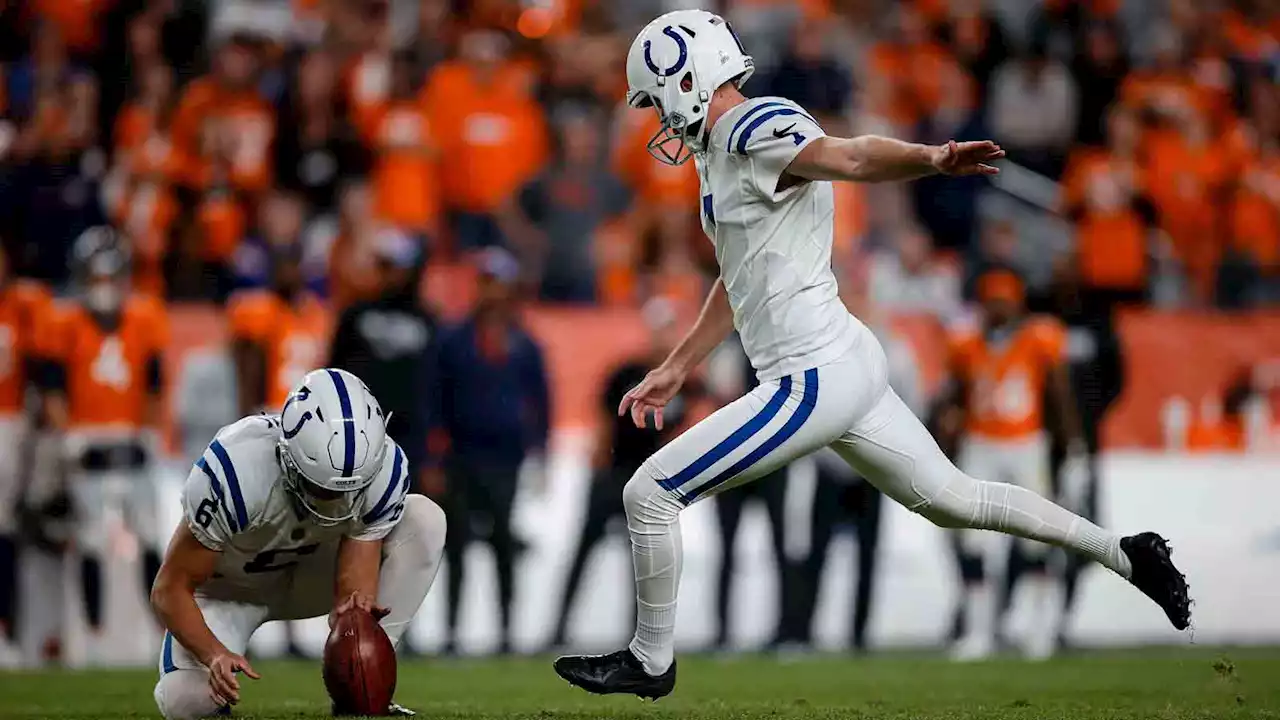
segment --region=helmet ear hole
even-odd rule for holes
[[[682,77],[680,81],[680,88],[682,92],[692,92],[693,88],[693,80],[691,72],[686,72]]]

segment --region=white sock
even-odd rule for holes
[[[1058,578],[1047,573],[1037,572],[1026,575],[1023,581],[1027,583],[1031,603],[1033,620],[1027,644],[1028,653],[1034,657],[1044,658],[1052,655],[1057,641],[1057,634],[1060,628],[1063,602],[1062,593],[1062,584]]]
[[[1087,556],[1127,579],[1131,576],[1131,567],[1128,557],[1120,550],[1120,536],[1106,530],[1035,493],[1011,484],[974,480],[977,484],[977,497],[972,506],[972,515],[969,519],[970,527],[995,530],[1068,548]]]
[[[643,467],[624,488],[624,502],[627,512],[637,593],[637,628],[629,648],[650,675],[657,676],[667,671],[674,659],[674,636],[677,598],[682,562],[682,545],[678,517],[680,506],[646,474]]]

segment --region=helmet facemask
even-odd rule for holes
[[[667,103],[644,92],[638,92],[630,100],[630,105],[635,108],[654,107],[657,112],[661,126],[648,142],[646,148],[656,160],[678,167],[706,148],[706,128],[705,117],[712,93],[706,90],[700,90],[694,95],[697,85],[694,71],[691,67],[681,75],[678,82],[673,82],[672,78],[658,75],[659,90],[669,98]],[[680,111],[681,106],[687,108],[688,114]]]

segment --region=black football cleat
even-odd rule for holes
[[[1180,631],[1189,628],[1191,621],[1191,602],[1186,578],[1174,565],[1171,559],[1171,551],[1166,540],[1155,532],[1146,532],[1122,538],[1120,542],[1121,549],[1130,560],[1132,570],[1130,582],[1161,607],[1174,627]]]
[[[645,671],[641,663],[628,648],[608,655],[590,656],[563,656],[554,661],[554,669],[558,675],[573,685],[596,694],[633,694],[643,698],[655,700],[670,694],[675,687],[676,671],[675,661],[661,676],[651,676]]]

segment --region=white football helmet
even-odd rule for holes
[[[290,395],[282,408],[280,418],[282,433],[277,454],[284,470],[286,488],[320,524],[335,525],[351,519],[358,513],[358,499],[374,481],[382,467],[387,448],[385,419],[379,404],[365,384],[353,374],[339,369],[319,369],[308,373]]]
[[[731,82],[739,88],[754,72],[754,63],[727,21],[719,15],[702,10],[682,10],[664,14],[649,23],[635,38],[627,57],[628,103],[633,108],[656,107],[662,127],[648,143],[648,151],[657,159],[671,165],[683,165],[694,153],[702,152],[710,129],[705,121],[712,94],[725,83]]]

